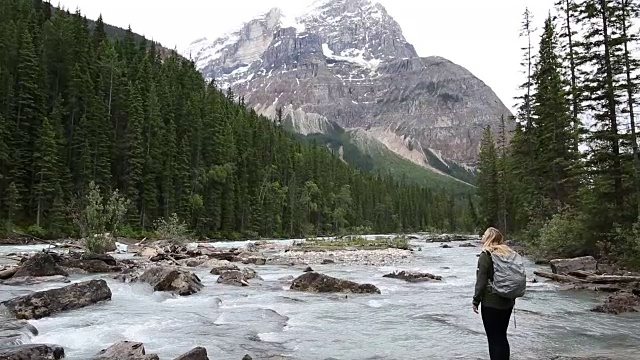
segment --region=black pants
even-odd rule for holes
[[[490,357],[491,360],[509,360],[510,356],[510,348],[507,336],[507,330],[513,308],[505,309],[500,309],[483,306],[482,305],[481,310],[482,319],[488,341]]]

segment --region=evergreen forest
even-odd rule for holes
[[[640,60],[638,56],[640,3],[629,0],[559,0],[543,21],[537,22],[529,10],[524,13],[521,35],[523,42],[523,79],[515,122],[511,119],[503,119],[503,126],[496,129],[487,128],[482,142],[477,182],[479,221],[482,226],[496,226],[513,238],[524,241],[533,253],[542,258],[593,255],[605,261],[613,261],[632,267],[640,267],[640,160],[638,148],[637,122]]]
[[[258,115],[229,90],[217,88],[215,81],[206,83],[192,62],[128,30],[114,34],[101,18],[92,23],[78,11],[71,13],[39,0],[0,0],[0,237],[23,233],[44,238],[90,236],[77,220],[91,200],[94,208],[111,207],[113,198],[123,209],[121,220],[105,219],[121,236],[140,237],[153,230],[157,221],[177,217],[194,235],[202,238],[292,237],[359,232],[381,233],[426,230],[454,231],[473,230],[477,222],[472,198],[397,177],[355,170],[321,144],[299,142],[276,121]],[[627,170],[627,160],[620,159],[619,170]],[[618,194],[629,186],[625,176]],[[96,201],[93,190],[108,202]],[[629,204],[619,204],[620,211]],[[95,211],[83,216],[95,216]]]

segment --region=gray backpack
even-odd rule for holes
[[[505,257],[490,253],[492,259],[494,272],[493,281],[489,282],[493,292],[500,296],[511,299],[515,299],[524,296],[526,289],[526,273],[524,263],[522,257],[514,251]]]

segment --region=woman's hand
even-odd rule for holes
[[[478,313],[478,307],[477,305],[473,305],[473,310],[477,315]]]

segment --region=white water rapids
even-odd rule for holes
[[[128,340],[143,342],[148,353],[157,353],[161,359],[171,359],[197,346],[206,347],[211,359],[240,360],[247,353],[257,360],[289,356],[294,359],[445,359],[488,359],[487,344],[480,317],[472,312],[471,304],[478,249],[453,247],[449,249],[422,242],[423,251],[414,251],[414,260],[408,265],[381,267],[352,266],[333,264],[312,266],[318,272],[363,283],[373,283],[381,289],[382,295],[346,295],[309,294],[288,290],[288,284],[277,279],[302,274],[304,267],[295,267],[267,265],[254,267],[264,280],[249,287],[236,287],[218,284],[207,268],[194,269],[205,285],[201,293],[184,297],[154,292],[146,285],[121,283],[111,279],[110,275],[72,276],[72,282],[98,278],[106,279],[112,291],[113,300],[30,322],[39,330],[39,335],[26,340],[35,343],[49,343],[63,346],[68,359],[86,359],[117,341]],[[640,316],[635,314],[618,316],[594,313],[588,310],[600,302],[593,292],[559,291],[554,284],[543,281],[530,285],[526,296],[516,303],[517,328],[511,321],[509,332],[513,360],[547,359],[554,355],[590,356],[602,355],[617,359],[640,359]],[[400,280],[383,278],[384,274],[401,269],[419,270],[443,276],[443,281],[411,284]],[[49,283],[22,287],[0,285],[0,301],[33,291],[68,285]],[[35,246],[18,247],[0,246],[0,253],[40,249]],[[542,267],[527,263],[531,277],[534,269]]]

